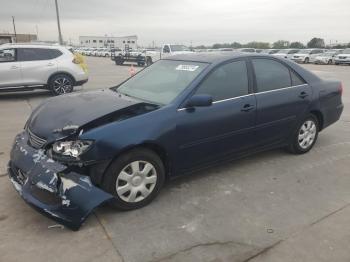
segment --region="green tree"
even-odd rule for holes
[[[279,40],[273,43],[273,48],[278,49],[288,48],[290,46],[290,42],[285,40]]]
[[[315,37],[311,39],[307,44],[308,47],[311,48],[323,48],[325,47],[325,43],[324,39],[321,38],[317,38]]]
[[[243,45],[237,42],[234,42],[230,44],[230,47],[233,48],[241,48],[242,46]]]
[[[293,42],[290,44],[290,48],[301,49],[305,48],[304,44],[300,42]]]
[[[270,44],[266,42],[262,42],[252,41],[254,42],[250,42],[244,45],[245,47],[249,48],[262,49],[266,49],[270,48]]]

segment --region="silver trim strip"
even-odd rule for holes
[[[298,85],[287,87],[277,89],[266,91],[254,93],[255,94],[257,95],[267,93],[274,92],[276,91],[288,89],[307,85],[309,84],[301,84],[303,85]]]
[[[288,87],[281,88],[273,90],[265,91],[261,92],[253,93],[246,95],[231,98],[215,101],[212,103],[215,104],[228,101],[237,99],[250,96],[253,95],[257,95],[267,93],[273,92],[281,90],[293,88],[303,86],[308,85],[306,82],[305,84],[292,86]],[[188,108],[181,108],[176,110],[179,111],[177,112],[186,110]]]

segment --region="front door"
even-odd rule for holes
[[[20,64],[21,63],[17,62],[16,55],[16,50],[13,48],[8,48],[6,49],[1,49],[0,52],[0,87],[15,87],[21,84],[21,73]]]
[[[256,103],[254,94],[249,94],[249,84],[246,63],[245,61],[235,61],[220,66],[212,71],[209,75],[199,86],[194,95],[201,94],[211,95],[214,101],[212,105],[207,107],[200,107],[188,109],[179,109],[177,113],[177,122],[176,137],[178,149],[177,160],[176,162],[180,170],[190,169],[198,165],[204,165],[228,154],[249,148],[254,144],[253,136],[256,111]]]

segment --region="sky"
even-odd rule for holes
[[[340,43],[350,43],[350,0],[243,0],[239,1],[233,0],[104,0],[58,0],[61,20],[61,26],[64,40],[77,43],[80,35],[112,36],[137,35],[139,44],[144,46],[151,45],[153,41],[158,45],[165,43],[179,43],[189,45],[210,45],[216,43],[230,43],[235,42],[246,43],[252,41],[274,42],[281,39],[285,40],[307,42],[313,37],[320,37],[325,39],[327,43],[338,41]],[[54,0],[0,0],[0,33],[7,32],[13,33],[12,16],[15,16],[17,33],[36,33],[38,28],[39,40],[57,40],[57,27]]]

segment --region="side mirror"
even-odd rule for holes
[[[186,108],[200,107],[204,107],[211,106],[213,102],[213,99],[211,95],[207,95],[203,94],[205,95],[195,95],[190,98],[186,104]]]

